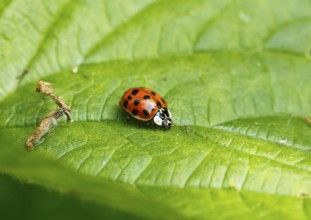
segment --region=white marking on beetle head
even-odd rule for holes
[[[155,123],[156,124],[160,126],[162,126],[162,124],[163,120],[157,115],[155,115],[153,119]]]

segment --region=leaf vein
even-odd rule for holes
[[[32,64],[33,64],[40,53],[39,53],[45,46],[46,41],[49,39],[50,35],[54,29],[55,28],[59,26],[57,25],[56,24],[62,20],[62,15],[64,12],[68,13],[68,11],[73,11],[68,9],[77,4],[71,4],[76,1],[72,0],[70,0],[60,8],[55,15],[54,20],[51,22],[49,24],[46,29],[45,28],[44,34],[38,44],[36,49],[33,54],[29,59],[28,63],[26,66],[26,68],[31,68]],[[22,78],[20,78],[19,81],[20,82]]]
[[[85,59],[89,58],[91,56],[95,53],[97,52],[98,48],[105,43],[107,39],[108,39],[112,36],[117,33],[124,27],[129,24],[135,19],[140,16],[143,12],[150,8],[151,8],[159,2],[157,1],[153,1],[134,14],[129,18],[128,17],[127,21],[120,24],[111,32],[108,34],[103,38],[96,43],[95,43],[93,47],[92,47],[86,52]]]

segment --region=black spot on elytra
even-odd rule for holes
[[[128,104],[128,101],[126,99],[123,103],[123,106],[126,108]]]
[[[150,99],[150,96],[146,95],[142,98],[146,99]]]
[[[129,100],[133,99],[132,98],[130,95],[126,98]]]
[[[157,107],[159,108],[163,107],[162,106],[160,102],[157,102]]]
[[[153,91],[151,91],[151,94],[155,96],[157,94]]]
[[[131,114],[132,112],[132,115],[136,116],[138,114],[138,110],[137,109],[133,109],[135,110],[132,110]]]
[[[143,114],[147,116],[149,115],[149,112],[147,110],[143,110]]]
[[[139,105],[140,101],[137,99],[134,100],[134,105],[137,106]]]
[[[138,89],[134,89],[131,94],[134,95],[135,95],[140,91]]]

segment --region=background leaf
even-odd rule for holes
[[[122,211],[113,213],[110,218],[122,218],[129,212],[133,218],[198,219],[212,218],[223,219],[231,218],[308,219],[311,215],[311,199],[310,125],[302,117],[311,113],[310,53],[311,43],[310,1],[231,1],[103,1],[53,1],[47,5],[46,1],[24,1],[13,0],[0,2],[0,80],[0,134],[1,140],[0,167],[1,171],[30,184],[34,183],[67,195],[76,195],[75,199],[67,196],[65,204],[73,204],[85,208],[75,200],[87,200],[86,210],[94,202],[95,218],[104,217],[99,208]],[[138,126],[137,121],[127,122],[125,113],[120,109],[118,102],[126,88],[145,85],[158,92],[168,101],[173,117],[174,125],[170,131],[164,131],[148,126]],[[53,83],[55,92],[71,105],[74,122],[69,124],[62,120],[54,131],[45,137],[44,142],[31,152],[25,152],[24,143],[41,119],[57,107],[48,97],[35,93],[36,82],[40,79]],[[43,197],[45,193],[38,186],[34,191]],[[54,192],[50,203],[58,196]],[[13,181],[4,176],[5,182]]]

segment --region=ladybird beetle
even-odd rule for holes
[[[157,93],[149,88],[139,87],[134,87],[136,88],[131,88],[124,92],[123,96],[121,97],[120,102],[121,107],[133,117],[139,120],[144,121],[150,121],[153,119],[154,123],[166,129],[170,128],[172,123],[171,114],[168,108],[167,102]]]

